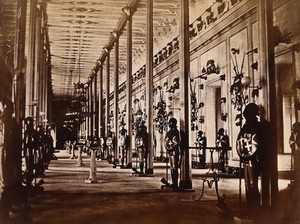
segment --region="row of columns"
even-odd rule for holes
[[[37,14],[36,16],[37,6],[37,0],[31,0],[30,5],[29,26],[28,41],[29,39],[28,46],[27,62],[26,77],[26,84],[27,88],[26,88],[25,109],[25,116],[33,116],[33,87],[32,83],[34,83],[34,68],[36,56],[35,55],[35,49],[36,45],[34,39],[35,41],[36,27],[36,20]]]
[[[87,129],[90,133],[87,135],[94,136],[94,131],[99,128],[98,137],[108,136],[109,131],[114,131],[115,135],[115,144],[118,148],[118,135],[119,131],[118,114],[119,71],[119,36],[117,32],[112,32],[114,39],[115,58],[114,65],[114,105],[113,109],[114,119],[114,130],[110,130],[109,118],[110,114],[110,49],[104,48],[106,55],[106,85],[105,108],[105,123],[103,126],[103,113],[104,109],[102,104],[103,98],[103,63],[98,60],[100,66],[99,73],[99,82],[97,82],[97,74],[94,75],[89,84],[88,91],[88,106],[91,113],[86,122],[90,125]],[[148,129],[148,152],[149,152],[146,170],[146,174],[154,174],[153,167],[153,136],[154,132],[153,127],[153,1],[149,0],[146,5],[147,7],[147,28],[146,73],[146,106],[147,118],[146,125]],[[180,129],[188,136],[189,129],[188,122],[188,109],[183,102],[188,102],[189,70],[189,27],[188,12],[189,10],[188,1],[182,0],[181,5],[182,12],[181,14],[182,28],[180,32],[182,37],[180,57],[182,73],[182,86],[187,87],[182,91],[181,104],[182,108],[185,108],[180,118]],[[125,7],[121,10],[126,14],[127,50],[126,97],[126,123],[129,136],[131,136],[132,130],[132,54],[132,16],[136,9],[129,7]],[[188,138],[186,137],[184,148],[185,153],[181,170],[181,178],[180,187],[183,189],[192,189],[191,174],[191,168],[189,159]],[[128,154],[128,167],[132,166],[132,151],[133,143],[129,137]],[[96,111],[97,89],[97,83],[99,83],[98,91],[99,105]],[[119,159],[118,151],[116,149],[115,161]],[[96,113],[98,116],[98,128],[96,125]],[[91,89],[94,81],[94,91]]]
[[[49,78],[50,72],[50,58],[46,22],[46,9],[44,1],[38,6],[38,0],[30,0],[27,63],[25,64],[26,11],[27,5],[27,0],[18,0],[18,8],[19,16],[17,16],[14,59],[13,99],[16,109],[16,117],[19,123],[25,116],[36,117],[36,123],[43,121],[50,120],[51,108],[51,94]],[[189,99],[190,56],[189,29],[189,0],[180,0],[180,45],[179,52],[180,74],[180,86],[184,87],[180,94],[180,107],[184,113],[180,113],[180,128],[185,136],[184,151],[181,167],[180,188],[185,189],[192,189],[192,184],[189,153],[189,108],[185,106]],[[269,108],[268,115],[271,127],[272,135],[276,140],[277,132],[276,104],[269,103],[276,98],[276,82],[274,68],[274,47],[271,40],[273,12],[272,4],[269,0],[258,1],[258,23],[261,34],[259,38],[260,60],[260,74],[267,74],[269,87],[263,95],[268,96],[265,108]],[[107,136],[109,131],[110,97],[110,49],[106,48],[106,80],[105,125],[103,125],[104,118],[103,97],[103,65],[100,61],[99,81],[96,73],[90,81],[87,92],[88,104],[88,109],[91,113],[85,127],[90,132],[90,136],[97,135],[101,137]],[[146,105],[147,119],[146,124],[149,136],[148,152],[149,152],[146,170],[146,174],[153,174],[153,120],[153,0],[147,0],[147,11],[146,82]],[[126,99],[126,122],[129,136],[132,132],[132,34],[132,18],[135,8],[126,7],[122,10],[126,14],[127,48],[127,68]],[[263,182],[263,191],[268,191],[271,196],[263,199],[265,204],[276,204],[278,191],[277,154],[277,141],[271,141],[273,151],[269,153],[272,157],[272,172],[269,180]],[[115,52],[114,71],[114,105],[113,110],[114,118],[115,145],[118,146],[118,137],[119,130],[118,119],[119,55],[119,34],[113,31]],[[128,163],[132,165],[132,151],[133,143],[129,141]],[[117,149],[115,159],[119,158]],[[26,68],[26,80],[25,77],[25,66]],[[97,108],[97,97],[99,104]],[[23,97],[25,92],[25,100]]]
[[[191,168],[189,153],[189,108],[185,105],[189,100],[190,55],[189,30],[189,0],[180,0],[180,46],[179,50],[180,78],[180,84],[183,88],[183,91],[180,91],[180,107],[184,113],[180,113],[180,128],[184,136],[184,143],[183,148],[184,152],[181,166],[180,179],[180,189],[192,189]],[[148,158],[146,170],[146,174],[153,174],[153,150],[152,146],[153,138],[153,1],[149,0],[146,5],[147,7],[147,16],[146,77],[146,106],[147,118],[146,125],[148,129],[149,138]],[[270,87],[269,92],[270,99],[274,99],[275,89],[274,71],[270,70],[273,65],[269,58],[274,58],[274,48],[267,43],[271,42],[269,33],[272,21],[269,21],[271,17],[272,7],[267,0],[259,1],[258,19],[261,30],[267,31],[260,38],[261,60],[264,67],[261,72],[265,74],[269,74]],[[127,38],[127,51],[126,96],[126,123],[129,136],[132,134],[132,57],[132,16],[135,9],[128,7],[122,9],[127,18],[126,24]],[[110,102],[110,49],[106,49],[106,99],[105,106],[106,116],[105,125],[103,126],[103,111],[102,103],[103,97],[102,95],[103,89],[102,85],[103,81],[103,66],[101,62],[99,77],[99,109],[98,113],[99,117],[98,124],[100,128],[99,137],[107,136],[109,124]],[[114,116],[114,131],[116,135],[116,146],[118,146],[118,99],[118,79],[119,47],[118,34],[114,33],[115,45],[114,94],[114,106],[113,110]],[[277,183],[276,172],[271,181],[271,187],[274,197],[271,199],[276,202]],[[132,149],[133,145],[130,139],[128,148],[129,164],[132,164]],[[270,111],[270,118],[271,124],[276,125],[274,114]],[[273,161],[276,168],[276,157]],[[275,127],[274,130],[274,135],[277,135]],[[264,186],[264,189],[268,189],[268,186]],[[277,149],[276,144],[273,149]],[[117,154],[115,159],[119,159]],[[272,155],[276,155],[275,151]]]
[[[44,1],[38,9],[36,0],[30,0],[29,30],[27,60],[27,65],[25,65],[25,52],[26,16],[27,0],[18,0],[18,10],[20,13],[17,19],[17,29],[15,42],[17,47],[15,49],[14,69],[13,98],[16,108],[16,117],[19,122],[25,116],[29,116],[39,118],[39,112],[44,112],[44,119],[48,119],[52,111],[48,111],[51,99],[49,85],[50,64],[49,49],[47,35],[47,28],[45,25],[45,8]],[[188,102],[189,90],[189,77],[190,69],[189,65],[190,61],[189,36],[189,0],[180,0],[180,49],[179,54],[181,81],[181,85],[183,89],[180,96],[180,106],[183,112],[180,115],[180,128],[185,135],[189,136],[189,118],[188,120],[189,109],[185,106],[185,102]],[[103,123],[104,118],[102,100],[103,102],[103,70],[101,61],[98,82],[96,74],[91,81],[95,83],[88,86],[89,111],[92,111],[87,128],[93,135],[95,130],[100,138],[108,134],[108,123],[110,108],[109,96],[110,90],[110,49],[106,49],[106,113],[106,121],[104,126]],[[276,88],[274,70],[274,46],[271,45],[272,15],[272,5],[268,0],[258,1],[258,16],[259,26],[262,33],[260,36],[260,47],[261,74],[268,74],[269,88],[266,93],[269,97],[268,102],[276,98]],[[146,5],[147,7],[147,33],[146,78],[146,97],[147,125],[149,136],[149,142],[153,143],[153,24],[153,0],[148,0]],[[132,132],[132,21],[132,16],[135,9],[126,6],[123,10],[127,17],[126,25],[127,27],[127,65],[126,102],[126,122],[129,136]],[[115,81],[114,86],[114,125],[116,136],[118,133],[118,92],[119,36],[115,32],[115,62],[114,76]],[[185,150],[181,171],[180,186],[184,189],[188,189],[192,188],[190,161],[188,149],[190,139],[187,136],[184,151]],[[146,171],[149,174],[153,174],[153,153],[152,144],[149,144],[149,153]],[[271,182],[272,200],[276,202],[276,193],[278,189],[277,182],[277,175],[275,171],[272,177]],[[270,121],[271,125],[276,125],[276,109],[275,104],[268,103],[271,107],[269,111]],[[132,154],[131,150],[133,146],[130,140],[129,145],[129,163],[132,163]],[[275,169],[277,166],[276,151],[271,154],[274,156],[273,163]],[[272,136],[277,136],[276,127],[272,129]],[[98,91],[99,104],[97,109],[97,89]],[[23,97],[25,92],[25,105],[22,105],[24,101]],[[26,81],[24,78],[26,66]],[[272,148],[277,149],[275,144]],[[274,140],[272,143],[277,144]],[[96,118],[98,113],[98,121]],[[268,189],[266,185],[264,189]]]
[[[17,17],[16,26],[15,44],[14,55],[14,73],[13,84],[12,99],[15,105],[15,116],[18,123],[20,123],[22,118],[25,113],[24,108],[25,108],[23,96],[25,95],[24,83],[25,81],[25,52],[26,28],[26,16],[27,0],[18,0],[17,5],[19,12],[19,16]]]
[[[18,123],[21,123],[22,119],[29,116],[36,118],[36,124],[47,120],[51,120],[51,91],[48,87],[51,85],[50,78],[50,60],[49,41],[47,33],[46,20],[46,9],[44,0],[41,2],[39,9],[37,0],[30,0],[28,42],[25,42],[26,38],[26,15],[28,2],[25,0],[18,0],[17,5],[18,15],[16,19],[16,29],[14,55],[14,73],[12,89],[12,100],[15,106],[15,116]],[[25,61],[25,45],[28,44],[27,63]]]
[[[98,126],[99,130],[98,137],[103,137],[108,135],[109,131],[114,131],[115,135],[115,144],[118,148],[118,136],[119,130],[118,113],[119,71],[119,34],[116,32],[112,32],[114,39],[115,58],[114,65],[114,105],[113,110],[114,118],[114,130],[110,130],[109,118],[110,116],[110,53],[111,49],[105,48],[104,49],[106,55],[105,59],[106,63],[106,85],[105,108],[105,123],[103,126],[103,113],[104,109],[102,104],[103,98],[103,63],[98,60],[100,66],[99,73],[99,106],[96,112],[97,88],[97,74],[94,75],[91,82],[94,82],[94,93],[89,94],[89,105],[89,109],[92,113],[88,119],[88,123],[90,123],[89,134],[93,135],[96,128],[96,118],[95,114],[99,115]],[[153,136],[154,132],[153,127],[153,1],[149,0],[146,5],[147,7],[147,29],[146,74],[146,106],[147,118],[146,125],[148,129],[148,152],[149,152],[146,170],[146,174],[154,174],[153,167]],[[181,5],[182,10],[181,17],[182,22],[181,27],[182,45],[180,55],[181,55],[182,85],[186,87],[182,93],[181,104],[185,109],[180,118],[180,129],[188,136],[189,129],[188,122],[188,109],[183,102],[188,102],[189,70],[189,27],[188,12],[189,10],[188,1],[182,0]],[[125,7],[122,9],[126,16],[127,48],[126,99],[126,123],[129,136],[131,136],[132,130],[132,57],[132,19],[135,9],[131,7]],[[181,168],[181,179],[180,186],[183,190],[192,188],[191,175],[191,168],[189,159],[188,138],[186,138],[184,149],[185,150],[183,164]],[[132,166],[132,151],[133,143],[129,137],[128,154],[128,167]],[[116,149],[115,161],[119,159],[118,151]],[[92,83],[88,88],[92,89]],[[92,102],[94,99],[94,105]]]

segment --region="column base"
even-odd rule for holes
[[[128,167],[123,165],[120,165],[120,169],[132,169],[132,167]]]
[[[120,160],[118,159],[114,159],[114,164],[119,164]]]
[[[102,183],[102,181],[98,179],[86,179],[85,182],[87,184],[100,183]]]
[[[150,176],[151,175],[155,176],[154,175],[154,171],[153,168],[148,169],[146,170],[146,174]]]
[[[146,177],[148,176],[144,173],[137,172],[133,172],[132,174],[133,176],[142,177]]]
[[[183,191],[194,191],[192,187],[192,181],[190,180],[180,180],[179,184],[179,188]]]

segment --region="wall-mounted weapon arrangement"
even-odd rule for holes
[[[198,127],[197,122],[200,122],[198,123],[203,124],[205,120],[205,116],[201,114],[204,107],[204,103],[202,102],[199,103],[199,105],[197,105],[196,87],[196,83],[195,79],[190,79],[190,94],[191,112],[191,131],[198,130]],[[198,113],[200,110],[200,114],[198,117]],[[194,83],[194,85],[191,84]],[[202,85],[203,87],[203,84]]]
[[[207,80],[209,76],[216,75],[218,75],[218,78],[210,81],[210,82],[225,81],[226,77],[226,75],[224,74],[220,75],[220,68],[216,65],[215,60],[211,59],[209,59],[206,64],[206,66],[202,68],[201,73],[201,74],[197,76],[193,79],[190,79],[190,84],[191,116],[191,131],[198,130],[198,127],[197,122],[201,123],[202,125],[205,121],[205,116],[203,115],[204,103],[205,102],[200,102],[198,106],[197,99],[196,89],[197,83],[196,85],[196,80],[199,79]],[[227,113],[224,111],[222,111],[221,118],[222,120],[226,121],[227,117]],[[204,84],[202,83],[197,85],[199,90],[204,90]],[[191,84],[194,83],[194,85]]]
[[[132,124],[132,130],[135,132],[137,132],[138,128],[140,125],[140,124],[145,123],[146,117],[145,111],[141,108],[141,102],[143,99],[143,97],[139,98],[141,99],[136,98],[133,102],[135,106],[132,114],[133,123]]]
[[[119,116],[118,115],[119,125],[119,129],[120,131],[123,127],[124,129],[126,125],[125,121],[126,113],[126,105],[125,105],[123,110],[121,112],[119,108],[118,112]]]
[[[207,80],[207,77],[212,74],[219,74],[220,72],[220,68],[215,65],[215,61],[212,59],[211,59],[207,61],[206,66],[207,67],[203,67],[201,71],[201,74],[194,79],[198,78],[202,79]]]
[[[256,54],[258,53],[258,49],[256,48],[244,53],[240,67],[239,69],[239,67],[237,59],[237,55],[240,54],[240,50],[237,48],[231,48],[233,69],[235,74],[236,75],[232,78],[234,79],[232,84],[230,87],[231,99],[231,103],[237,111],[242,111],[243,106],[249,103],[249,98],[248,91],[247,93],[248,88],[252,88],[252,95],[251,93],[252,98],[258,97],[259,95],[259,91],[263,88],[259,85],[255,86],[250,86],[251,80],[250,76],[245,76],[243,70],[244,68],[245,56],[251,54],[255,53]],[[239,114],[236,117],[236,125],[241,127],[242,123],[242,116],[243,115]],[[257,61],[250,65],[251,69],[252,69],[257,72],[259,66]]]
[[[172,85],[171,85],[168,87],[167,88],[166,92],[172,93],[176,93],[174,92],[179,89],[180,85],[179,84],[179,78],[174,78]]]
[[[234,109],[236,109],[239,111],[243,110],[242,109],[242,105],[245,105],[247,102],[248,104],[248,95],[244,95],[242,91],[242,85],[241,81],[243,76],[243,70],[245,55],[244,53],[243,58],[240,70],[239,69],[237,60],[237,56],[240,52],[240,50],[232,47],[231,52],[234,57],[234,59],[232,58],[233,69],[235,73],[233,83],[230,88],[230,92],[232,97],[231,102],[234,106]]]
[[[109,124],[108,125],[110,126],[110,130],[114,130],[114,112],[112,109],[109,114]]]
[[[168,113],[167,110],[167,105],[166,101],[163,97],[162,89],[163,89],[160,85],[153,89],[155,94],[159,94],[159,101],[158,101],[156,106],[154,106],[154,110],[156,110],[156,118],[154,119],[155,123],[155,127],[157,131],[161,134],[165,131],[167,130],[168,122],[168,120],[171,115],[171,113]],[[164,87],[167,87],[167,83],[166,84],[165,82]]]

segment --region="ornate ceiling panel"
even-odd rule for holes
[[[146,62],[146,0],[53,0],[45,0],[47,4],[47,20],[50,45],[52,70],[52,82],[54,97],[58,98],[73,95],[74,83],[78,82],[79,78],[82,82],[86,82],[96,64],[97,59],[103,55],[103,48],[107,46],[112,36],[111,32],[120,29],[121,22],[125,15],[121,8],[128,6],[135,6],[136,10],[133,16],[133,38],[132,42],[133,46],[133,72],[139,70]],[[178,29],[179,17],[179,0],[153,0],[154,32],[154,54],[160,51],[169,42],[175,37],[179,35]],[[12,35],[12,40],[15,31],[16,11],[16,0],[0,0],[0,5],[5,5],[5,15],[3,12],[0,23],[2,29],[2,35]],[[126,26],[119,39],[119,83],[125,81],[127,53],[126,44]],[[199,10],[204,11],[206,6],[213,4],[208,0],[190,0],[190,21],[192,21],[200,15]],[[114,49],[112,49],[110,55],[110,69],[111,85],[113,85],[114,59]],[[106,67],[105,64],[103,73],[106,77]]]
[[[96,61],[103,52],[103,48],[107,45],[113,31],[118,28],[119,22],[124,15],[122,8],[131,4],[136,4],[136,10],[133,16],[133,38],[132,42],[133,46],[133,73],[145,64],[146,44],[146,0],[135,1],[127,0],[79,1],[81,0],[47,0],[47,7],[50,45],[52,60],[52,75],[54,96],[60,96],[71,95],[73,92],[73,84],[78,81],[79,76],[81,81],[86,82],[95,65]],[[158,0],[154,0],[153,4],[154,10],[154,43],[157,48],[164,43],[163,39],[170,33],[175,32],[178,36],[178,31],[179,0],[166,1]],[[120,82],[125,81],[127,52],[126,47],[126,26],[119,39],[119,68]],[[110,55],[110,62],[111,84],[113,84],[114,58],[114,49],[112,49]],[[106,76],[106,66],[104,66],[104,73]],[[154,53],[160,50],[154,48]]]

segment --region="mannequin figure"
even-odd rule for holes
[[[258,187],[258,178],[261,173],[261,159],[262,149],[261,145],[262,137],[260,122],[258,120],[259,112],[259,108],[255,103],[250,103],[244,108],[243,115],[246,121],[237,137],[237,151],[243,164],[246,191],[246,195],[247,203],[250,208],[254,208],[260,205],[260,195]]]
[[[171,170],[172,185],[173,189],[179,188],[178,187],[178,183],[179,171],[181,161],[180,148],[180,141],[181,143],[180,133],[177,127],[177,121],[174,117],[169,120],[169,130],[166,134],[164,144],[165,142],[165,147],[169,155]]]
[[[139,158],[139,162],[140,172],[142,175],[144,172],[144,168],[147,169],[147,164],[146,164],[148,152],[148,134],[145,126],[142,121],[139,125],[137,135],[136,133],[135,143]]]
[[[224,174],[226,171],[226,170],[225,166],[228,165],[228,155],[229,143],[229,139],[228,135],[225,134],[225,130],[222,128],[220,128],[217,133],[216,146],[221,148],[219,156],[219,162],[221,165],[221,169]]]

